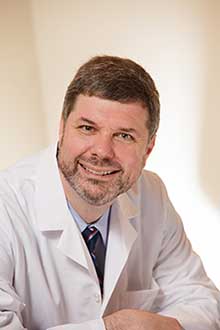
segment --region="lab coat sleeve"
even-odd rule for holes
[[[0,315],[0,328],[6,330],[29,330],[22,326],[22,320],[20,312],[25,306],[19,299],[19,298],[16,294],[11,286],[1,279],[0,284],[0,309],[1,307]],[[60,325],[47,329],[50,330],[105,330],[104,323],[102,319],[93,320],[77,324],[68,324]],[[2,253],[1,256],[2,258]]]
[[[165,189],[163,189],[163,198],[165,213],[161,249],[154,270],[154,277],[160,288],[160,293],[157,298],[158,310],[159,314],[167,316],[174,317],[178,320],[185,330],[220,330],[220,294],[206,274],[204,270],[200,259],[193,251],[190,243],[186,236],[181,220],[170,202]]]
[[[16,293],[12,285],[13,281],[14,272],[13,259],[13,255],[9,237],[9,233],[5,230],[4,221],[1,219],[7,219],[6,209],[3,213],[3,209],[1,206],[1,212],[0,235],[0,328],[6,330],[16,330],[25,329],[22,324],[21,312],[25,306]]]
[[[13,280],[15,273],[15,268],[16,252],[13,248],[13,228],[7,225],[9,220],[6,207],[2,205],[2,203],[0,200],[0,329],[9,330],[32,330],[26,328],[23,324],[22,316],[22,312],[25,307],[25,303],[21,299],[17,293],[13,286]],[[77,324],[66,324],[60,325],[53,327],[48,328],[48,330],[105,330],[103,319],[99,318],[101,319],[97,319]]]
[[[2,279],[1,278],[0,285],[0,328],[7,330],[29,330],[22,326],[22,322],[21,313],[20,313],[25,306],[20,300],[14,291],[13,288]],[[98,319],[76,324],[68,324],[60,325],[47,329],[50,330],[105,330],[103,319]],[[2,259],[2,253],[1,255],[1,261]]]

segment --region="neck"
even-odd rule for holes
[[[104,214],[106,210],[110,207],[111,203],[106,204],[102,206],[98,206],[92,205],[88,203],[79,196],[71,187],[64,177],[61,171],[60,170],[60,174],[64,192],[68,201],[74,209],[86,223],[90,224],[95,222]]]

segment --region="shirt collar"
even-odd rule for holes
[[[91,224],[91,226],[95,226],[99,231],[101,233],[104,244],[106,245],[108,233],[109,220],[110,216],[110,209],[109,207],[106,211],[97,222],[94,223],[96,224]],[[79,229],[81,233],[83,232],[88,225],[80,216],[70,204],[67,200],[67,204],[71,214]]]

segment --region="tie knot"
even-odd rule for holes
[[[84,239],[86,242],[87,244],[90,240],[94,239],[98,232],[99,232],[96,227],[92,226],[87,226],[85,230],[84,230],[82,234]]]

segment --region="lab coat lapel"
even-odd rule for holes
[[[90,268],[90,263],[88,263],[89,259],[87,255],[87,250],[82,239],[81,234],[78,229],[73,219],[71,219],[66,226],[62,233],[57,246],[60,251],[66,256],[73,260],[75,262],[88,269]]]
[[[137,215],[137,210],[133,203],[129,198],[127,194],[124,194],[118,198],[117,202],[112,205],[111,215],[111,219],[109,232],[108,245],[107,251],[105,268],[104,289],[104,298],[102,308],[102,313],[103,315],[115,287],[122,271],[125,265],[134,242],[137,236],[136,230],[134,228],[131,223],[131,219]]]

